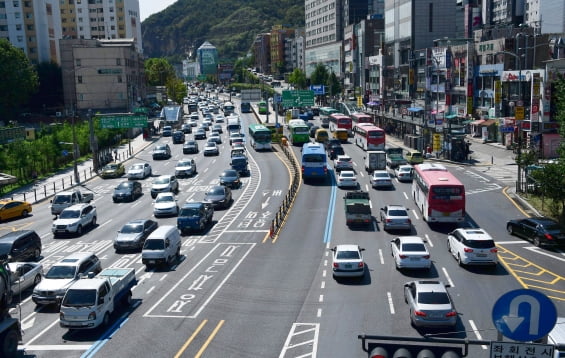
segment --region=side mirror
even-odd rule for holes
[[[360,248],[360,251],[365,251],[365,248]]]
[[[98,300],[98,305],[100,305],[104,304],[104,297],[99,297]]]

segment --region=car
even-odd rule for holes
[[[181,127],[181,131],[185,134],[191,134],[192,132],[192,127],[190,123],[183,123]]]
[[[96,207],[92,204],[86,204],[75,204],[63,210],[52,224],[52,232],[55,238],[63,234],[73,234],[79,236],[83,234],[84,228],[96,226],[97,216]]]
[[[215,209],[220,208],[227,208],[231,205],[232,199],[232,193],[230,188],[226,186],[222,185],[216,185],[211,188],[206,194],[203,202],[211,204]]]
[[[41,258],[42,244],[41,239],[37,233],[33,230],[15,230],[7,233],[0,237],[0,257],[7,256],[9,262],[24,261],[32,260],[37,261]]]
[[[421,281],[411,281],[404,284],[404,290],[405,302],[408,304],[411,323],[414,327],[455,327],[457,323],[457,313],[454,307],[450,296],[446,288],[451,287],[440,281],[430,280],[423,280]]]
[[[199,152],[199,150],[198,143],[194,140],[187,140],[183,146],[183,154],[195,154]]]
[[[206,131],[202,128],[198,128],[195,133],[194,135],[194,139],[196,140],[200,140],[205,139],[207,138]]]
[[[142,186],[140,182],[134,181],[123,181],[115,187],[113,192],[112,199],[114,203],[124,201],[128,201],[132,202],[138,197],[142,196]]]
[[[230,133],[229,140],[230,145],[233,145],[234,141],[241,142],[243,142],[243,137],[241,133],[235,132],[234,133]]]
[[[169,192],[164,193],[159,193],[155,199],[154,204],[153,213],[155,217],[170,216],[177,216],[179,211],[179,207],[178,206],[177,201],[173,193]]]
[[[151,196],[154,200],[159,193],[167,192],[178,193],[179,189],[179,184],[176,176],[172,175],[161,175],[154,180],[152,184],[151,191]]]
[[[205,131],[209,131],[210,130],[210,126],[211,126],[210,122],[207,122],[203,121],[200,126],[199,128],[201,128],[205,130]]]
[[[36,286],[36,285],[40,283],[43,277],[43,264],[32,262],[12,262],[7,264],[11,277],[11,291],[12,295],[16,296],[21,294],[25,291]]]
[[[403,206],[399,205],[388,205],[380,209],[380,219],[383,225],[383,230],[387,231],[390,230],[400,230],[411,231],[412,226],[410,217],[409,219],[408,209]]]
[[[219,177],[220,183],[220,185],[223,185],[229,187],[233,189],[239,187],[241,184],[240,177],[239,173],[235,170],[231,169],[227,169],[222,172]]]
[[[192,127],[197,127],[198,125],[198,115],[196,115],[196,119],[195,117],[194,119],[192,114],[191,117],[188,119],[187,124],[188,124]],[[192,128],[191,131],[192,133]]]
[[[422,153],[422,152],[414,150],[410,150],[406,153],[405,157],[406,161],[410,164],[419,164],[423,163],[424,159]]]
[[[397,180],[403,182],[407,182],[412,181],[413,177],[413,166],[409,165],[400,165],[394,169],[395,177],[396,175]]]
[[[341,144],[333,144],[327,147],[327,149],[328,155],[330,159],[331,160],[337,159],[336,158],[340,155],[345,155],[345,154],[344,150]]]
[[[137,163],[135,164],[134,164],[128,169],[127,176],[129,180],[138,179],[144,179],[152,175],[152,169],[150,164],[148,163]]]
[[[393,186],[392,180],[390,177],[389,173],[385,170],[374,170],[370,178],[370,183],[373,188],[392,188]]]
[[[493,239],[484,229],[478,228],[458,228],[448,234],[447,239],[447,246],[448,250],[461,266],[468,265],[488,265],[496,267],[498,262],[498,258],[497,254],[498,250]]]
[[[429,270],[431,267],[431,263],[430,254],[425,244],[427,241],[417,236],[401,236],[391,240],[391,252],[395,262],[396,269],[424,269]]]
[[[332,248],[332,272],[334,278],[343,277],[363,277],[365,273],[365,264],[362,253],[365,249],[353,244],[340,244]]]
[[[124,250],[141,250],[146,238],[154,231],[158,228],[158,224],[156,221],[148,219],[136,219],[128,222],[118,231],[113,243],[114,248],[116,252]]]
[[[152,154],[152,158],[155,160],[160,159],[169,159],[171,156],[171,150],[168,144],[159,144],[154,147]]]
[[[218,134],[219,135],[214,135],[210,136],[208,140],[209,142],[212,141],[216,143],[217,144],[222,144],[222,141],[220,135]]]
[[[234,142],[231,147],[231,150],[242,151],[246,152],[245,144],[242,142]]]
[[[125,172],[125,168],[123,164],[121,163],[111,163],[106,165],[102,168],[100,173],[100,177],[104,179],[111,178],[117,178],[123,176]]]
[[[186,234],[192,231],[198,231],[202,232],[209,225],[213,223],[214,208],[211,204],[203,202],[186,202],[181,208],[177,220],[177,227],[181,232],[182,234]]]
[[[168,125],[163,127],[162,132],[163,137],[168,137],[172,136],[173,132],[172,126],[168,126]]]
[[[530,218],[512,220],[508,221],[506,226],[508,234],[518,236],[526,239],[532,242],[535,246],[546,246],[561,247],[565,246],[565,231],[564,227],[554,220],[547,217],[534,217]]]
[[[17,200],[6,200],[0,200],[0,222],[9,219],[21,217],[24,218],[28,216],[32,211],[32,207],[31,203],[25,201]]]
[[[216,124],[225,123],[225,117],[222,115],[217,115],[215,118],[215,122]]]
[[[185,139],[185,133],[181,130],[177,130],[179,131],[174,131],[172,135],[173,143],[174,144],[180,144],[184,143]]]
[[[212,131],[217,131],[219,134],[223,134],[223,129],[221,124],[214,124],[212,127]]]
[[[310,127],[309,134],[310,138],[314,138],[315,136],[316,131],[319,129],[320,129],[320,127],[315,125],[313,125]]]
[[[208,141],[205,146],[203,150],[203,152],[204,156],[215,155],[219,155],[219,149],[216,143],[217,142],[212,142]]]
[[[347,187],[349,188],[353,187],[354,188],[358,188],[359,184],[357,180],[355,172],[350,170],[344,170],[340,171],[338,176],[336,179],[337,185],[339,188],[343,188]]]
[[[339,171],[346,170],[353,171],[353,162],[351,157],[347,155],[338,155],[334,162],[334,168],[336,172],[341,172]]]
[[[175,168],[175,176],[178,178],[185,177],[189,177],[195,175],[197,172],[197,168],[194,159],[190,158],[184,158],[180,160],[179,160]]]

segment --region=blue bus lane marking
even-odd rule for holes
[[[332,170],[330,176],[331,184],[332,184],[331,188],[330,198],[327,217],[324,234],[324,243],[329,243],[331,240],[331,236],[333,224],[333,220],[335,211],[335,206],[337,191],[335,183],[335,178]]]

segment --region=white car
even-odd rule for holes
[[[11,289],[13,295],[18,295],[28,289],[36,286],[42,280],[43,276],[43,268],[42,264],[34,262],[12,262],[8,264],[11,276]]]
[[[128,179],[132,180],[133,179],[143,179],[152,175],[152,169],[149,163],[137,163],[135,164],[134,164],[128,169],[127,174]]]
[[[97,219],[97,212],[95,207],[91,204],[76,204],[63,210],[52,224],[52,233],[56,236],[63,234],[74,234],[81,236],[84,229],[90,226],[95,228]]]
[[[395,175],[398,181],[412,181],[413,173],[413,167],[410,165],[401,165],[394,169],[394,171]]]
[[[203,152],[204,156],[215,155],[219,155],[219,150],[217,145],[216,142],[212,142],[208,141],[205,146]]]
[[[498,250],[493,239],[485,230],[478,228],[458,228],[448,234],[447,243],[448,250],[461,266],[466,265],[488,265],[496,267],[498,260],[497,254]]]
[[[341,245],[337,245],[330,250],[333,252],[332,259],[332,267],[333,277],[363,277],[365,273],[365,265],[362,253],[365,249],[353,244],[343,244]]]
[[[189,177],[195,175],[197,171],[196,164],[193,158],[184,158],[180,160],[179,161],[175,168],[175,176],[179,178],[184,177]]]
[[[178,215],[179,209],[176,198],[173,193],[167,192],[158,194],[154,202],[154,206],[153,213],[155,217],[168,216],[174,216]]]
[[[359,187],[359,183],[357,181],[356,175],[354,171],[349,170],[345,170],[340,172],[336,180],[337,180],[337,186],[340,188],[347,188],[345,187],[353,188],[357,188]]]
[[[352,158],[347,155],[338,155],[334,162],[334,168],[336,172],[339,172],[343,170],[353,170],[353,163]]]
[[[395,263],[396,269],[424,269],[429,270],[431,266],[430,254],[425,244],[427,242],[418,236],[403,236],[402,237],[398,237],[391,241],[391,250]]]
[[[225,123],[225,117],[222,115],[219,115],[215,116],[215,123]]]
[[[211,135],[208,140],[209,141],[213,141],[217,144],[222,144],[222,142],[221,138],[219,134],[215,135]]]
[[[370,184],[371,184],[373,188],[381,188],[383,187],[388,188],[392,188],[393,184],[389,174],[386,170],[375,170],[371,176],[370,179]]]

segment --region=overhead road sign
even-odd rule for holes
[[[326,93],[324,85],[310,85],[310,90],[314,92],[314,95],[323,95]]]
[[[259,101],[262,99],[261,96],[261,90],[259,89],[249,89],[243,90],[242,88],[241,93],[241,101]]]
[[[508,292],[500,297],[495,304],[492,311],[492,319],[496,328],[501,334],[510,339],[521,342],[529,342],[538,340],[548,335],[554,327],[557,320],[557,311],[553,302],[546,296],[538,291],[526,289],[520,289]]]
[[[109,129],[132,128],[143,128],[148,126],[148,119],[147,115],[124,113],[126,114],[97,115],[100,120],[100,127]]]
[[[522,343],[512,342],[503,342],[493,341],[490,345],[490,358],[513,357],[542,358],[549,358],[554,357],[554,346],[547,344]]]
[[[293,107],[314,106],[314,92],[310,90],[296,90],[292,91],[286,90],[282,90],[282,96],[283,106],[288,107]]]

